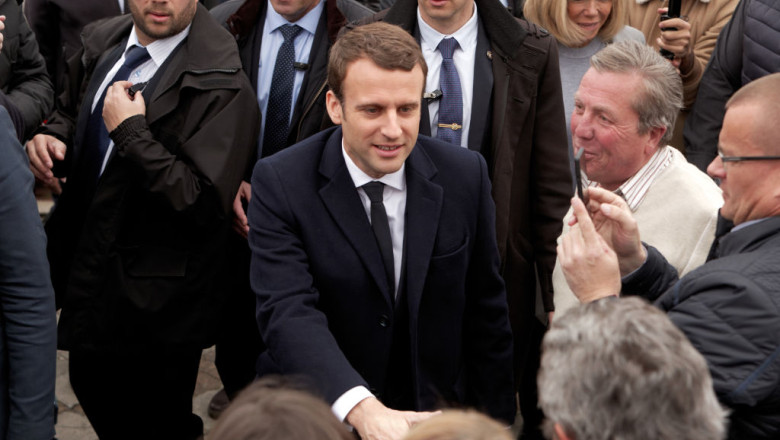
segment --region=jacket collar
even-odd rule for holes
[[[341,151],[342,130],[340,126],[336,126],[323,131],[318,135],[327,138],[326,152],[323,155],[320,165],[319,172],[325,177],[331,179],[347,167],[344,163]],[[408,169],[413,170],[424,178],[428,180],[432,179],[437,173],[437,169],[435,165],[428,155],[419,147],[419,137],[418,143],[412,151],[406,161]]]
[[[767,218],[761,221],[724,235],[720,240],[717,253],[719,257],[747,252],[759,246],[763,245],[766,241],[776,237],[780,238],[780,216],[776,216]]]
[[[514,59],[519,53],[523,42],[526,37],[527,33],[515,18],[498,2],[494,0],[475,0],[478,10],[479,18],[484,26],[485,31],[493,46],[510,59]],[[418,5],[417,0],[397,0],[384,16],[383,21],[400,26],[414,35],[417,26],[416,9]]]
[[[226,21],[228,30],[238,41],[248,37],[260,18],[265,16],[265,11],[267,7],[267,0],[246,0]],[[346,23],[346,19],[337,6],[337,0],[325,0],[325,13],[327,20],[328,37],[331,43],[335,42],[339,31]]]

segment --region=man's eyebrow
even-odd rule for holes
[[[361,103],[363,104],[358,104],[354,107],[357,109],[362,109],[371,107],[375,107],[382,108],[383,106],[379,104],[375,103]]]

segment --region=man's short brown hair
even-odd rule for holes
[[[357,27],[341,36],[330,50],[327,76],[328,84],[338,100],[343,102],[343,82],[346,75],[348,64],[365,57],[381,68],[389,70],[397,70],[412,71],[417,64],[421,67],[423,72],[423,78],[427,77],[427,67],[419,45],[409,33],[397,26],[381,22],[378,22]]]

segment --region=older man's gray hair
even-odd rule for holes
[[[583,305],[556,319],[544,339],[539,385],[540,405],[548,419],[545,429],[550,439],[556,423],[568,437],[578,440],[634,439],[675,440],[685,439],[716,440],[724,438],[726,413],[717,402],[706,362],[665,314],[637,297],[617,300],[603,300]]]
[[[655,127],[666,127],[666,132],[660,141],[660,146],[664,146],[671,140],[676,119],[683,102],[682,82],[679,74],[668,60],[659,55],[658,51],[644,44],[634,41],[624,41],[611,45],[595,54],[590,61],[592,68],[601,73],[626,73],[640,75],[643,81],[644,87],[636,96],[631,106],[639,114],[639,123],[638,130],[641,135]]]

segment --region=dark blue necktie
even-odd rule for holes
[[[463,111],[462,95],[459,77],[452,58],[455,49],[459,46],[457,40],[453,38],[444,38],[439,44],[437,48],[443,56],[440,74],[440,88],[442,92],[442,96],[439,105],[437,138],[454,144],[459,146],[461,142]]]
[[[381,252],[389,285],[393,294],[395,290],[394,283],[395,278],[394,273],[394,263],[393,248],[388,219],[385,207],[383,203],[383,190],[385,185],[378,181],[372,181],[362,186],[371,201],[371,208],[370,212],[371,224],[373,231]]]
[[[151,58],[146,48],[140,46],[134,45],[127,50],[124,62],[102,93],[89,117],[83,142],[83,149],[85,157],[87,161],[88,171],[96,180],[99,176],[101,167],[105,157],[110,141],[108,133],[102,116],[107,89],[116,81],[127,80],[133,70]]]
[[[266,112],[265,132],[263,138],[262,157],[269,156],[285,148],[288,135],[294,79],[294,64],[295,60],[294,41],[298,34],[303,30],[300,26],[287,24],[280,27],[284,40],[278,52],[275,64]]]

